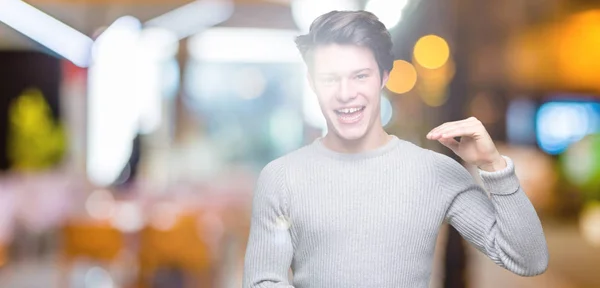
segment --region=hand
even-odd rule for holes
[[[453,122],[447,122],[431,130],[427,135],[427,139],[436,140],[451,150],[466,162],[472,165],[476,165],[480,169],[487,171],[497,171],[506,168],[506,162],[497,149],[486,129],[480,121],[474,117],[470,118]],[[459,141],[455,140],[456,137],[460,137]]]

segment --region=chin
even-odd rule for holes
[[[367,131],[344,131],[336,130],[336,132],[337,136],[341,139],[350,141],[362,139],[365,136],[366,132]]]
[[[338,138],[344,140],[351,141],[358,140],[364,138],[368,131],[368,123],[360,123],[363,124],[353,127],[345,127],[342,125],[334,125],[333,131]]]

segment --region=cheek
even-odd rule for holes
[[[327,107],[332,105],[335,100],[335,94],[332,89],[325,88],[321,88],[317,90],[317,97],[319,102],[322,107]]]
[[[374,83],[368,83],[368,85],[364,85],[361,89],[361,94],[365,97],[369,104],[378,104],[380,99],[381,91],[378,84]]]

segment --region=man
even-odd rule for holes
[[[476,165],[490,196],[476,183],[464,167],[449,157],[417,146],[385,132],[380,119],[380,93],[386,82],[393,63],[391,38],[383,24],[373,14],[364,11],[344,12],[334,11],[316,18],[308,34],[297,38],[296,43],[307,65],[309,81],[327,121],[328,133],[310,144],[271,162],[261,171],[254,196],[250,233],[246,251],[243,287],[349,288],[428,287],[437,235],[441,225],[446,222],[455,227],[462,237],[499,265],[519,275],[530,276],[541,274],[547,269],[548,251],[541,224],[534,208],[520,186],[511,159],[500,154],[481,122],[472,117],[438,126],[427,135],[427,139],[441,142],[468,163]],[[293,272],[293,282],[288,281],[290,267]]]

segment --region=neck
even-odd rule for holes
[[[376,149],[386,144],[392,138],[381,126],[377,126],[378,129],[373,128],[362,137],[357,139],[350,140],[341,138],[337,134],[330,132],[324,137],[322,143],[328,148],[334,151],[342,153],[360,153]]]

